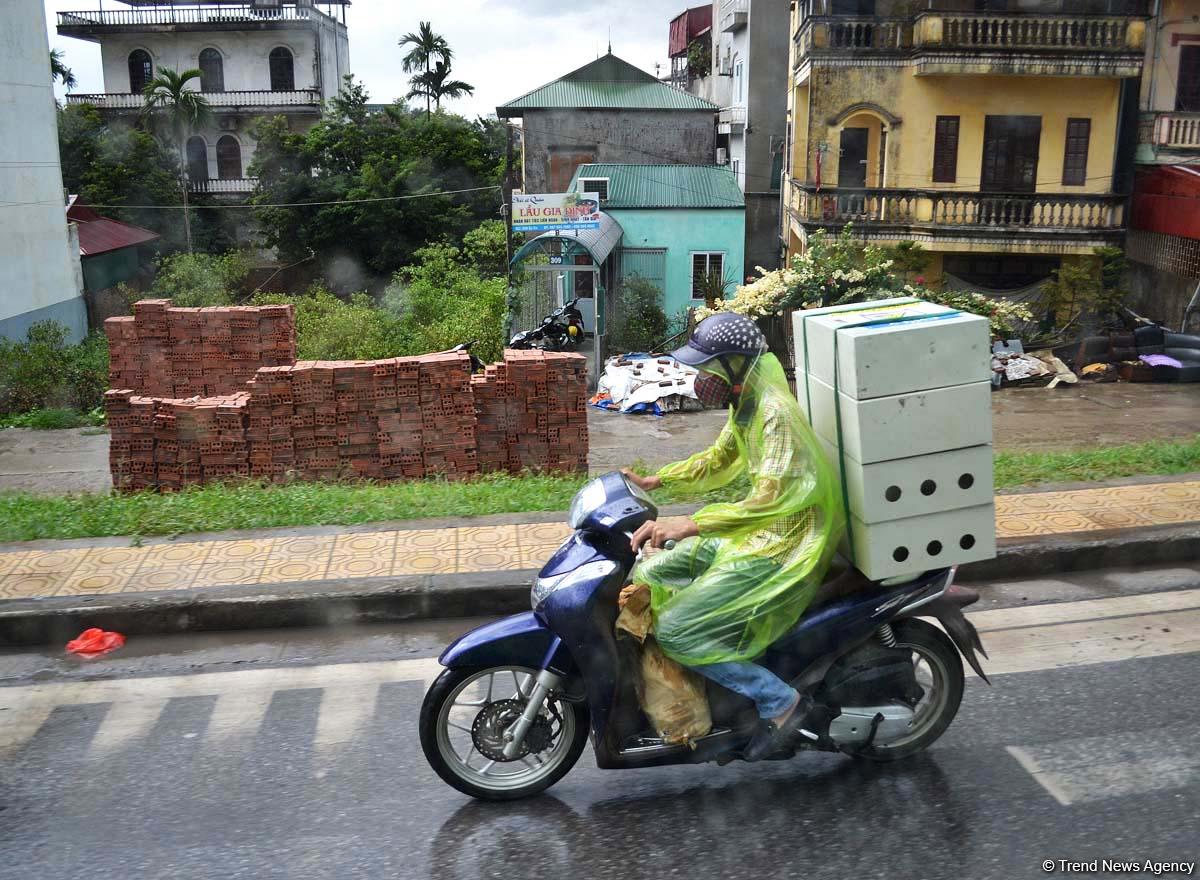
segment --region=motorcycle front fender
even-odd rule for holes
[[[574,661],[560,639],[532,612],[523,612],[479,627],[461,636],[443,651],[438,662],[448,668],[504,666],[523,666],[535,669],[548,668],[560,674],[568,675],[575,671]]]

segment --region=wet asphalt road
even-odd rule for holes
[[[927,754],[896,765],[873,765],[838,756],[808,754],[787,762],[600,772],[589,755],[546,796],[503,806],[473,802],[442,784],[424,762],[416,737],[422,681],[388,681],[379,686],[374,709],[354,730],[332,743],[319,713],[325,687],[282,686],[262,692],[259,719],[240,734],[215,738],[215,719],[244,696],[242,669],[274,669],[291,675],[299,667],[429,656],[459,621],[433,626],[369,628],[351,634],[257,633],[141,641],[122,656],[81,669],[45,653],[0,653],[0,686],[57,694],[38,728],[0,759],[0,878],[112,877],[117,878],[566,878],[641,880],[774,877],[1017,878],[1044,876],[1043,860],[1194,861],[1200,853],[1200,709],[1197,653],[1184,653],[999,675],[991,688],[971,678],[956,723]],[[213,674],[210,694],[172,696],[175,684],[196,673]],[[1018,755],[1058,772],[1058,795],[1037,779]],[[101,688],[116,683],[131,702],[113,702]],[[158,707],[138,721],[137,700]],[[116,682],[74,685],[81,676]]]

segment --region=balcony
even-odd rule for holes
[[[720,108],[718,119],[718,131],[723,134],[740,134],[745,130],[747,123],[747,108],[743,105]]]
[[[1124,226],[1124,196],[1109,194],[1038,193],[1016,194],[937,190],[880,188],[851,190],[836,188],[817,192],[813,186],[793,179],[787,203],[793,220],[807,226],[839,227],[851,223],[869,238],[885,239],[984,238],[999,239],[1048,237],[1058,239],[1082,238],[1090,241],[1119,235]]]
[[[1170,150],[1200,151],[1200,112],[1172,112],[1155,114],[1153,128],[1153,143],[1157,148]]]
[[[971,74],[1041,74],[1071,76],[1136,77],[1141,73],[1145,44],[1145,21],[1131,16],[1111,16],[924,12],[916,17],[913,33],[913,54],[917,75]]]
[[[299,109],[316,112],[320,106],[320,97],[315,89],[292,90],[294,91],[242,90],[201,93],[215,112],[248,112],[272,110],[286,111]],[[146,103],[141,93],[99,93],[95,94],[71,94],[67,96],[68,105],[91,104],[102,110],[127,113],[141,111]]]
[[[890,53],[906,54],[912,47],[912,25],[908,19],[865,16],[834,16],[808,18],[806,25],[798,29],[794,37],[797,63],[811,56],[818,55],[828,58],[847,58],[847,52]]]
[[[950,0],[932,0],[931,7],[907,18],[838,13],[838,0],[797,0],[797,29],[794,35],[796,67],[816,58],[828,66],[852,66],[863,63],[858,55],[886,53],[912,58],[915,75],[997,74],[1132,77],[1141,75],[1147,24],[1139,14],[1111,14],[943,11],[958,4]]]
[[[733,32],[748,26],[749,8],[749,0],[723,0],[720,7],[719,27],[722,32]]]
[[[258,183],[258,178],[221,178],[223,179],[189,180],[188,187],[190,192],[220,195],[247,195],[253,192]]]
[[[206,6],[179,7],[173,6],[85,11],[58,12],[57,24],[58,34],[88,39],[99,35],[135,31],[166,31],[251,30],[286,28],[318,18],[339,23],[313,8],[296,5],[265,8],[252,5],[221,4]]]

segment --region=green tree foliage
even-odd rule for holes
[[[441,113],[441,103],[444,98],[455,99],[474,93],[474,87],[464,81],[450,79],[451,73],[449,65],[443,61],[438,61],[435,67],[414,77],[411,82],[412,87],[407,95],[408,99],[425,97],[427,105],[432,100],[436,111]],[[428,105],[426,115],[429,115]]]
[[[417,32],[405,33],[398,42],[399,47],[409,49],[401,61],[404,72],[411,73],[421,72],[427,77],[434,68],[435,62],[445,65],[448,69],[453,53],[446,39],[441,35],[433,32],[430,21],[421,21]],[[432,93],[427,89],[421,93],[426,99],[426,116],[429,115]]]
[[[105,337],[99,333],[93,334],[77,345],[68,344],[68,329],[54,320],[35,323],[22,341],[0,340],[0,414],[20,413],[55,406],[70,406],[86,411],[101,405],[108,380],[108,352]]]
[[[62,50],[53,49],[49,52],[52,81],[57,80],[61,81],[68,91],[74,89],[77,84],[76,78],[72,71],[65,63]]]
[[[417,250],[413,264],[395,273],[379,304],[369,295],[361,292],[342,299],[318,283],[303,295],[263,294],[253,297],[254,304],[292,302],[296,305],[298,356],[302,359],[371,359],[422,354],[445,350],[464,342],[476,341],[473,351],[486,361],[498,359],[503,348],[502,327],[506,292],[502,224],[492,221],[466,235],[463,249],[442,243]]]
[[[179,161],[174,152],[145,130],[118,123],[105,124],[94,105],[68,105],[58,113],[59,142],[64,184],[68,192],[80,195],[88,205],[97,206],[102,214],[155,231],[162,236],[160,249],[169,252],[186,247],[181,210],[164,210],[155,206],[180,205]],[[200,211],[193,214],[193,241],[202,250],[224,250],[230,246],[231,238],[221,211]]]
[[[244,252],[231,251],[221,256],[195,253],[191,254],[180,253],[160,259],[150,296],[172,299],[174,306],[187,307],[221,306],[233,304],[238,297],[239,288],[251,268]]]
[[[496,276],[485,277],[464,251],[450,245],[436,245],[419,250],[415,264],[397,272],[384,294],[383,308],[401,319],[407,354],[444,350],[465,342],[476,342],[473,351],[486,362],[500,358],[503,345],[502,330],[507,290],[505,278]]]
[[[212,113],[207,100],[196,90],[188,88],[188,83],[192,80],[200,81],[202,74],[199,69],[190,69],[180,73],[165,67],[159,69],[158,74],[145,86],[144,93],[145,102],[144,113],[148,118],[161,121],[169,132],[179,156],[179,187],[182,204],[181,216],[183,221],[186,246],[189,253],[193,251],[193,246],[188,205],[189,196],[186,169],[186,143],[191,132],[211,119]]]
[[[658,286],[643,278],[635,275],[623,280],[618,293],[617,312],[611,323],[609,346],[611,352],[628,352],[647,351],[664,340],[669,334],[667,317],[662,304],[663,295]]]
[[[448,114],[426,115],[395,104],[380,112],[368,112],[366,90],[349,78],[341,94],[329,103],[325,117],[305,135],[291,132],[281,118],[260,121],[254,132],[258,145],[249,173],[260,178],[255,214],[268,246],[278,248],[282,261],[299,260],[313,250],[326,268],[338,260],[348,260],[369,274],[386,277],[413,261],[415,252],[431,241],[458,240],[481,221],[496,215],[499,197],[496,190],[432,196],[426,194],[499,185],[504,153],[504,130],[498,122],[470,121]],[[369,202],[273,207],[269,205],[357,200],[381,199]]]

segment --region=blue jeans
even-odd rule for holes
[[[689,667],[696,672],[720,685],[753,701],[761,718],[770,719],[780,716],[790,708],[796,699],[798,692],[769,670],[753,662],[725,662],[709,665]]]

